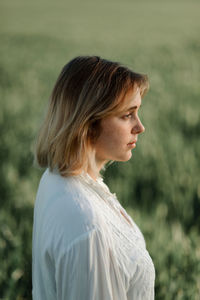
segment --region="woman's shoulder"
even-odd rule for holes
[[[101,228],[102,224],[101,223],[102,221],[94,205],[95,198],[95,194],[88,192],[77,176],[65,177],[60,176],[58,172],[51,172],[47,168],[42,177],[39,186],[36,199],[34,211],[34,219],[35,223],[40,223],[39,228],[47,228],[52,232],[48,234],[61,236],[69,243],[80,236],[86,234],[94,228]]]
[[[80,206],[84,212],[84,204],[88,208],[90,205],[92,209],[93,198],[96,198],[96,194],[88,190],[83,183],[80,176],[75,176],[63,177],[56,171],[51,172],[48,168],[42,176],[40,182],[38,190],[37,197],[38,199],[38,196],[42,197],[43,201],[53,202],[57,202],[57,203],[63,199],[65,203],[69,205],[76,204],[76,206]]]

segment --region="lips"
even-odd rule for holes
[[[127,144],[130,145],[136,144],[137,140],[135,140],[129,143]]]

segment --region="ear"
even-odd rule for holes
[[[100,120],[96,120],[92,122],[91,122],[88,129],[88,138],[90,139],[91,143],[95,143],[98,138],[100,135],[101,131]]]

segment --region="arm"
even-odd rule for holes
[[[106,241],[100,231],[93,228],[91,231],[85,234],[72,243],[69,249],[59,257],[56,263],[56,279],[57,299],[62,300],[70,299],[77,300],[127,300],[126,294],[117,264],[109,248],[106,244]]]

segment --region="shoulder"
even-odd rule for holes
[[[41,234],[42,230],[44,236],[51,236],[51,239],[62,240],[67,244],[69,244],[78,238],[90,232],[94,228],[102,227],[101,220],[94,205],[95,197],[96,197],[94,193],[89,193],[81,183],[76,176],[64,178],[55,172],[51,172],[47,169],[43,175],[40,182],[36,199],[34,213],[34,224],[41,224],[37,226]]]

